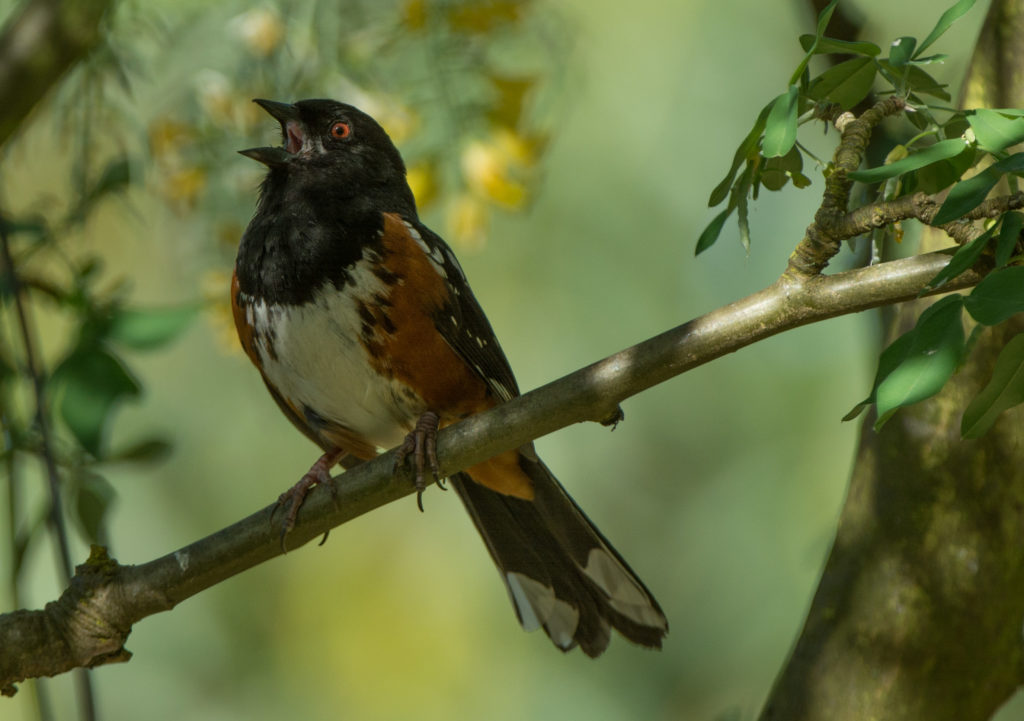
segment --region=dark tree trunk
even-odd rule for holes
[[[762,712],[761,719],[795,721],[885,719],[980,721],[988,718],[1018,689],[1024,670],[1024,411],[1018,408],[1004,414],[989,433],[978,441],[959,440],[960,419],[965,406],[989,380],[995,359],[1008,340],[1024,329],[1024,318],[985,331],[967,363],[936,398],[899,411],[878,434],[872,430],[873,417],[865,421],[848,494],[833,547],[801,635]],[[965,107],[1024,107],[1024,0],[994,0],[977,46],[965,87]],[[912,326],[930,300],[901,304],[890,317],[889,340]],[[926,250],[949,245],[948,237],[932,235],[925,238]]]

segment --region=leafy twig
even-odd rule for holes
[[[49,519],[56,536],[58,553],[60,557],[59,573],[63,583],[68,584],[71,578],[71,561],[69,540],[61,503],[60,480],[46,410],[45,390],[33,340],[34,334],[29,320],[11,250],[5,220],[0,215],[0,258],[2,258],[15,311],[25,356],[25,369],[31,381],[36,409],[35,420],[40,437],[41,453],[45,465],[50,497]],[[91,682],[87,674],[80,672],[77,676],[82,715],[86,721],[95,721],[95,705]],[[6,693],[8,685],[0,683],[0,690]]]

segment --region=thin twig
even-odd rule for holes
[[[0,257],[4,262],[25,354],[25,368],[32,384],[36,408],[35,421],[40,437],[40,449],[46,470],[50,494],[50,523],[57,536],[60,559],[59,570],[64,584],[70,579],[72,566],[67,529],[63,518],[59,472],[56,462],[46,413],[45,390],[34,347],[33,332],[28,317],[28,312],[22,299],[20,283],[11,253],[5,220],[0,215]]]
[[[942,204],[943,194],[928,195],[919,192],[887,201],[882,201],[866,205],[849,212],[834,224],[832,233],[842,241],[904,220],[915,219],[927,225],[931,225]],[[988,199],[958,220],[938,226],[961,245],[978,235],[970,221],[999,217],[1009,211],[1024,208],[1024,191]]]
[[[0,253],[7,275],[25,355],[25,369],[31,380],[36,408],[35,421],[40,437],[40,451],[45,465],[50,497],[49,522],[56,535],[59,557],[58,572],[64,586],[70,582],[72,565],[69,539],[62,508],[59,472],[53,450],[53,444],[47,416],[44,384],[33,341],[34,333],[29,320],[11,250],[5,217],[0,213]],[[96,721],[94,693],[88,671],[80,669],[76,675],[81,715],[85,721]]]

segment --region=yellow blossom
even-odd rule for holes
[[[471,251],[477,251],[485,244],[489,222],[489,213],[483,201],[479,198],[467,193],[462,193],[452,201],[447,214],[447,223],[449,230],[449,236],[456,247],[462,250]]]
[[[422,162],[409,167],[407,173],[407,181],[412,191],[418,207],[421,209],[426,207],[435,200],[438,192],[435,168],[430,163]]]
[[[205,69],[197,73],[195,81],[199,103],[206,115],[217,124],[227,126],[234,124],[236,102],[232,92],[231,84],[227,77],[218,71]]]
[[[242,350],[237,337],[231,307],[230,296],[231,278],[229,274],[222,270],[211,270],[203,275],[200,285],[200,291],[205,303],[207,319],[213,332],[217,347],[226,354],[237,354]]]
[[[181,210],[193,207],[200,193],[206,187],[207,174],[205,170],[197,166],[193,166],[170,172],[166,177],[163,189],[164,196]]]
[[[403,24],[408,28],[412,30],[421,30],[426,26],[428,14],[427,4],[427,0],[406,0],[403,5],[401,15]]]
[[[163,160],[177,155],[185,144],[190,141],[194,133],[193,128],[179,121],[165,117],[154,120],[149,126],[148,135],[150,150],[155,158]]]
[[[252,9],[236,17],[232,22],[234,29],[248,50],[255,55],[262,56],[269,56],[284,40],[285,28],[283,21],[277,11],[269,7]]]
[[[462,170],[468,186],[472,192],[508,209],[518,209],[525,203],[527,190],[523,178],[533,161],[529,145],[519,136],[507,129],[498,129],[486,140],[474,140],[464,148],[461,159]]]

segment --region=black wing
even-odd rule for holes
[[[450,290],[450,301],[433,315],[435,326],[448,344],[485,380],[495,397],[502,401],[506,401],[521,394],[509,363],[488,320],[471,290],[464,273],[453,252],[443,239],[416,220],[410,223],[428,250],[429,257],[445,278]]]

